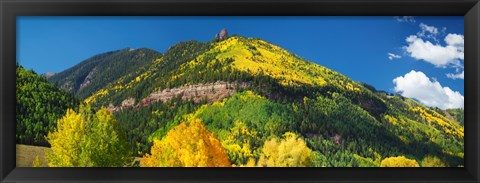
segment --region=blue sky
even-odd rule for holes
[[[378,89],[414,98],[427,105],[443,108],[463,107],[464,79],[460,75],[463,71],[463,44],[464,26],[463,17],[395,17],[391,16],[379,17],[327,17],[300,17],[295,17],[17,17],[17,61],[27,69],[32,69],[38,73],[53,72],[60,72],[96,54],[126,48],[150,48],[163,53],[171,46],[178,42],[190,40],[210,41],[221,28],[227,28],[230,34],[236,34],[248,37],[257,37],[278,45],[306,59],[330,68],[348,76],[357,81],[369,83]]]

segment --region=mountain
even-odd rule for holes
[[[311,166],[341,167],[346,166],[380,166],[380,162],[388,157],[405,156],[427,166],[433,157],[445,166],[463,166],[464,139],[463,110],[441,110],[427,107],[412,99],[376,90],[373,86],[355,81],[342,74],[318,64],[311,62],[280,47],[260,39],[234,36],[225,39],[208,42],[189,41],[177,43],[162,54],[154,54],[143,62],[126,70],[121,70],[114,60],[121,63],[126,62],[125,55],[129,55],[130,50],[121,50],[95,56],[66,71],[54,75],[49,81],[68,89],[95,108],[106,107],[113,112],[120,125],[125,131],[133,151],[139,156],[149,153],[154,139],[162,139],[174,128],[183,122],[199,119],[205,124],[209,131],[213,132],[226,150],[232,164],[242,166],[251,161],[260,161],[265,143],[276,138],[286,138],[284,134],[295,133],[302,137],[313,153]]]
[[[57,73],[51,72],[47,72],[41,75],[46,78],[47,79],[48,79]]]
[[[75,108],[79,102],[70,94],[60,89],[53,84],[48,82],[45,78],[32,71],[27,70],[20,66],[17,66],[16,71],[16,123],[17,127],[16,138],[16,142],[22,144],[47,146],[48,144],[44,138],[56,125],[56,121],[63,116],[67,109],[68,108]]]
[[[135,49],[126,48],[121,50],[113,51],[96,55],[64,71],[46,78],[52,83],[57,83],[63,89],[82,99],[83,99],[90,95],[94,92],[111,82],[114,81],[130,72],[140,72],[144,66],[150,64],[148,63],[162,55],[158,52],[147,48]]]
[[[449,109],[445,110],[441,110],[438,112],[443,112],[447,118],[453,121],[457,121],[463,128],[464,124],[464,109]]]
[[[305,94],[315,91],[328,92],[342,92],[349,96],[365,109],[374,114],[381,113],[384,107],[382,101],[361,85],[347,77],[327,68],[308,61],[279,47],[259,39],[252,39],[236,36],[221,42],[208,44],[191,41],[192,42],[179,43],[166,52],[164,56],[154,61],[148,70],[142,74],[132,79],[128,78],[117,80],[114,84],[102,89],[85,100],[93,105],[106,106],[111,103],[116,106],[128,99],[133,98],[137,102],[163,90],[199,83],[213,83],[218,81],[237,82],[254,82],[263,84],[262,92],[272,97],[291,97],[281,94],[274,94],[279,91],[285,93],[298,92]],[[359,96],[353,93],[363,91],[364,95]]]
[[[84,100],[94,106],[107,106],[111,103],[116,106],[120,105],[123,102],[132,98],[136,99],[137,103],[142,98],[146,97],[152,93],[156,89],[162,88],[163,89],[181,86],[183,84],[168,80],[175,75],[173,74],[182,75],[181,70],[179,70],[179,66],[189,62],[201,54],[210,49],[211,45],[210,43],[203,43],[195,41],[188,41],[186,42],[178,43],[167,50],[163,55],[163,56],[156,59],[142,72],[134,72],[127,74],[91,95]],[[201,78],[196,78],[195,82],[201,81]]]

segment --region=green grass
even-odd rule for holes
[[[48,166],[47,162],[45,158],[45,150],[50,150],[50,148],[38,146],[34,146],[18,144],[16,146],[16,166],[19,167],[32,167],[32,164],[35,159],[36,156],[38,155],[42,163],[43,168]]]

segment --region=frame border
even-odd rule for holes
[[[0,150],[0,182],[156,182],[279,182],[468,182],[479,182],[480,178],[479,160],[480,134],[479,122],[480,112],[479,82],[480,60],[480,4],[478,0],[405,0],[305,0],[297,1],[289,0],[259,1],[251,0],[244,1],[236,0],[203,0],[199,1],[189,0],[138,0],[87,0],[83,1],[75,0],[17,0],[0,0],[0,48]],[[265,16],[281,15],[296,16],[331,15],[392,15],[437,16],[441,15],[456,16],[464,16],[465,28],[465,58],[466,62],[465,95],[468,99],[465,103],[465,167],[459,168],[322,168],[241,168],[237,169],[225,168],[87,168],[15,168],[15,96],[15,86],[16,34],[16,16],[34,16],[32,15],[55,16],[77,16],[81,15],[94,16],[109,16],[192,15],[209,16],[230,15]]]

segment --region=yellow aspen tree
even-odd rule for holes
[[[209,132],[199,119],[194,119],[190,124],[182,123],[168,132],[166,136],[161,140],[154,139],[154,144],[151,149],[151,154],[147,154],[140,160],[141,166],[150,167],[227,167],[231,166],[224,148],[220,142],[213,133]]]
[[[86,136],[86,127],[84,117],[80,114],[71,109],[68,109],[65,116],[57,121],[57,128],[52,132],[47,135],[46,139],[50,143],[52,152],[45,152],[49,167],[77,167],[83,165],[88,165],[87,160],[83,159],[84,158],[83,153],[85,153],[81,151],[81,144]]]
[[[386,158],[383,160],[381,162],[380,166],[383,167],[419,167],[419,165],[417,161],[412,159],[409,159],[404,156],[398,156],[396,157],[392,157]]]
[[[235,125],[230,129],[230,133],[223,141],[222,139],[222,144],[225,148],[231,162],[236,165],[240,166],[244,164],[247,164],[250,159],[255,159],[256,158],[251,147],[252,142],[260,141],[257,135],[257,132],[248,128],[243,122],[239,121],[234,121]]]
[[[290,132],[284,133],[284,139],[280,140],[275,139],[275,138],[265,142],[262,150],[262,154],[258,162],[258,166],[277,167],[304,167],[311,166],[312,162],[312,151],[307,147],[306,142],[295,134]]]
[[[46,158],[50,167],[122,167],[132,163],[133,159],[129,148],[125,139],[125,135],[121,133],[116,121],[110,111],[104,108],[100,109],[95,115],[90,107],[82,105],[78,113],[71,109],[68,109],[65,116],[57,121],[57,127],[54,131],[49,133],[46,138],[51,146],[51,151],[46,151]]]

